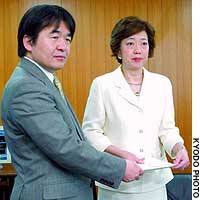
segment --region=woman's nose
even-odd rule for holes
[[[138,44],[136,44],[134,48],[134,53],[136,54],[140,54],[141,52],[141,46]]]

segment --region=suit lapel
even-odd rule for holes
[[[120,96],[124,99],[129,103],[135,106],[140,108],[140,107],[138,99],[133,93],[131,89],[125,79],[122,73],[121,68],[122,67],[119,67],[113,72],[113,76],[114,84],[118,91],[119,96]]]
[[[46,85],[49,84],[47,85],[52,85],[51,81],[49,79],[41,70],[42,69],[38,69],[40,68],[38,67],[33,63],[27,59],[23,58],[21,58],[21,60],[19,64],[17,65],[22,68],[23,68],[23,69],[31,74],[42,82]]]
[[[24,58],[22,58],[18,66],[23,68],[23,69],[27,71],[35,77],[44,83],[49,89],[53,91],[54,94],[56,99],[57,99],[57,103],[59,103],[58,107],[59,107],[60,112],[63,114],[63,118],[67,121],[72,121],[69,123],[72,123],[77,131],[76,131],[78,135],[81,140],[84,140],[84,136],[83,135],[77,119],[71,107],[67,98],[65,97],[66,98],[65,101],[63,99],[58,90],[45,74],[33,63],[30,61]]]
[[[78,117],[76,117],[71,105],[70,104],[66,96],[65,95],[65,100],[66,106],[68,109],[70,113],[72,122],[74,125],[77,131],[77,133],[79,136],[81,140],[85,140],[85,138],[82,132],[82,129],[80,127],[79,122],[77,118]]]

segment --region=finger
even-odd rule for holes
[[[131,179],[130,181],[127,177],[127,179],[123,179],[123,181],[127,183],[131,181]]]
[[[184,167],[185,168],[189,166],[190,162],[188,158],[184,158],[183,156],[183,158],[175,160],[174,163],[175,164],[174,168],[180,168]]]
[[[145,163],[144,162],[144,158],[136,158],[135,162],[136,160],[136,163],[141,164]]]
[[[136,160],[136,163],[141,164],[145,163],[144,162],[144,160],[140,159]]]
[[[174,164],[176,164],[172,167],[175,169],[179,169],[178,168],[182,167],[183,163],[183,161],[181,162],[180,160],[176,159],[175,161],[174,159]]]
[[[185,160],[182,161],[173,167],[173,168],[178,169],[183,169],[187,167],[187,161],[183,161]]]
[[[179,164],[180,163],[175,160],[173,162],[173,165],[174,163],[173,168],[174,168],[178,166]]]
[[[183,167],[183,164],[182,163],[178,163],[178,164],[172,167],[175,169],[179,169]]]
[[[136,175],[135,180],[139,180],[139,176],[137,176]]]
[[[144,170],[141,169],[139,172],[139,174],[141,177],[144,173]]]
[[[174,164],[178,164],[182,161],[181,157],[176,157],[175,161],[174,159]]]

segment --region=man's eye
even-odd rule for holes
[[[53,36],[51,38],[54,40],[56,40],[60,37],[57,36]]]
[[[148,43],[147,42],[143,42],[142,45],[146,46]]]
[[[67,43],[71,43],[71,38],[66,38]]]

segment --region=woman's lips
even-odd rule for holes
[[[141,62],[142,60],[142,58],[133,58],[132,60],[135,62]]]

